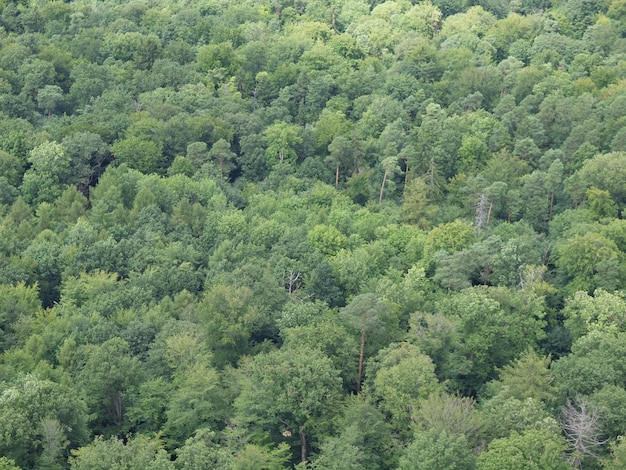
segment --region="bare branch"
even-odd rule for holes
[[[577,395],[572,403],[569,399],[562,411],[562,419],[560,424],[570,445],[570,460],[575,468],[581,468],[582,462],[585,457],[598,457],[594,450],[608,441],[600,439],[602,432],[600,421],[600,416],[598,408],[586,402],[581,396]]]

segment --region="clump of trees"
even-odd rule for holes
[[[626,80],[623,1],[533,0],[461,0],[177,2],[4,2],[0,17],[0,469],[137,468],[381,469],[626,468],[626,399],[625,340],[626,225],[621,221],[626,201]]]

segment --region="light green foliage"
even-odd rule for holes
[[[3,470],[20,470],[20,468],[16,466],[14,461],[5,457],[0,457],[0,469]]]
[[[598,155],[584,162],[583,167],[579,170],[566,181],[566,189],[575,199],[580,200],[588,188],[592,187],[608,191],[615,202],[622,203],[626,200],[626,194],[624,191],[624,183],[626,175],[624,173],[624,161],[626,158],[626,153],[622,152],[613,152]]]
[[[506,438],[497,439],[491,442],[487,450],[478,457],[476,470],[495,470],[505,468],[516,470],[538,469],[547,470],[566,470],[572,468],[565,460],[564,456],[567,445],[563,437],[556,433],[545,430],[539,431],[527,431],[522,434],[514,433]]]
[[[54,142],[47,142],[36,147],[30,152],[28,160],[31,165],[29,169],[25,172],[22,187],[22,192],[29,202],[36,204],[42,202],[51,202],[61,195],[65,185],[72,182],[71,173],[71,157],[67,155],[61,144]]]
[[[348,332],[342,325],[335,321],[330,320],[320,316],[310,324],[291,327],[281,331],[281,335],[284,339],[284,347],[290,347],[303,346],[318,349],[331,359],[334,367],[340,372],[344,382],[344,388],[348,390],[352,388],[357,379],[356,375],[357,371],[358,357],[355,353],[358,349],[356,337]]]
[[[468,446],[477,443],[483,426],[483,420],[475,408],[475,401],[468,397],[441,393],[431,395],[419,401],[419,405],[414,408],[412,412],[413,427],[418,434],[431,431],[435,433],[444,434],[448,437],[463,437]]]
[[[189,470],[201,470],[207,468],[227,468],[232,459],[232,455],[227,448],[222,447],[216,438],[216,433],[206,428],[201,428],[196,431],[193,437],[188,438],[182,446],[176,450],[175,468]]]
[[[317,225],[307,233],[307,239],[312,246],[317,249],[326,256],[333,256],[341,249],[346,247],[348,242],[348,238],[333,226]]]
[[[474,241],[476,236],[475,229],[469,224],[460,220],[452,222],[435,227],[429,232],[424,245],[424,257],[431,260],[438,251],[445,251],[449,253],[453,253],[467,247]]]
[[[505,365],[529,346],[534,347],[545,335],[543,330],[545,309],[542,299],[531,293],[516,292],[503,288],[483,288],[467,289],[441,302],[438,309],[452,315],[460,321],[458,328],[461,344],[459,348],[472,365],[471,379],[466,385],[472,384],[480,376],[479,382],[493,377],[496,369]],[[466,372],[462,368],[458,380],[464,383]],[[455,368],[453,364],[446,367]]]
[[[70,469],[75,470],[96,470],[129,469],[146,470],[150,469],[159,470],[168,470],[176,468],[169,458],[162,445],[157,439],[140,435],[129,437],[126,442],[116,437],[106,440],[100,435],[90,444],[73,451],[70,460]]]
[[[264,133],[264,139],[267,145],[266,157],[270,165],[288,163],[294,165],[297,158],[296,146],[300,144],[302,140],[298,126],[288,124],[283,121],[278,121],[268,127]]]
[[[626,382],[626,373],[621,357],[624,346],[622,342],[626,336],[622,331],[616,334],[604,334],[599,331],[592,331],[573,342],[571,354],[556,361],[552,365],[552,369],[555,376],[555,385],[562,396],[573,396],[577,393],[588,395],[608,384],[620,386]]]
[[[605,458],[602,462],[602,468],[606,470],[619,470],[626,465],[626,445],[624,442],[623,436],[620,436],[611,446],[611,454],[610,458]]]
[[[601,289],[595,291],[593,296],[581,291],[577,292],[571,297],[567,299],[563,312],[565,319],[564,323],[572,335],[573,339],[577,339],[590,331],[596,330],[602,332],[609,332],[614,334],[624,329],[624,321],[626,320],[623,316],[626,311],[626,302],[621,291],[612,294]]]
[[[577,235],[569,239],[560,245],[558,249],[558,258],[555,264],[571,279],[568,288],[571,293],[579,290],[591,292],[598,288],[613,290],[620,285],[624,276],[622,265],[623,255],[614,242],[596,233],[590,232],[583,235]]]
[[[130,136],[123,140],[119,140],[111,146],[111,151],[116,161],[120,163],[125,163],[131,168],[136,169],[146,174],[151,173],[157,173],[164,168],[163,164],[167,161],[163,155],[161,146],[158,143],[135,136]]]
[[[230,468],[233,470],[279,470],[288,468],[288,463],[290,456],[290,451],[289,446],[285,443],[281,443],[273,449],[269,449],[253,444],[247,444],[233,457]]]
[[[420,351],[417,347],[408,343],[395,343],[386,348],[381,350],[375,358],[368,363],[366,387],[368,391],[379,403],[380,408],[391,415],[393,428],[405,432],[409,425],[412,411],[419,399],[428,397],[432,393],[437,393],[443,390],[436,377],[434,365],[431,359]]]
[[[528,430],[544,430],[559,434],[561,430],[557,421],[550,414],[543,404],[532,398],[520,399],[507,397],[505,388],[501,393],[486,401],[481,408],[481,416],[484,422],[483,435],[490,439],[504,438],[510,436],[512,432],[522,433]]]
[[[76,382],[80,385],[84,399],[87,404],[92,415],[92,426],[101,432],[124,431],[127,424],[125,410],[127,405],[126,401],[134,394],[134,389],[141,381],[141,366],[138,360],[131,357],[128,343],[120,338],[113,338],[100,345],[88,345],[79,350],[79,354],[84,358],[76,377]]]
[[[554,392],[552,384],[554,378],[549,369],[551,361],[550,356],[544,357],[539,355],[530,347],[516,360],[500,369],[499,374],[499,385],[503,388],[497,393],[501,396],[515,398],[521,400],[531,398],[537,401],[550,402],[554,397]]]
[[[42,308],[38,296],[38,290],[36,286],[28,287],[24,283],[20,283],[14,286],[6,285],[0,285],[0,351],[6,349],[15,344],[17,338],[15,336],[20,330],[26,328],[27,324],[36,314]]]
[[[298,347],[294,349],[286,348],[268,353],[260,354],[242,364],[241,391],[234,404],[237,422],[248,426],[248,432],[257,437],[267,433],[275,439],[285,440],[293,445],[299,438],[300,442],[302,460],[306,461],[307,447],[311,441],[327,430],[336,407],[341,387],[341,380],[329,359],[317,350],[304,347]]]
[[[62,101],[63,99],[63,90],[59,86],[55,85],[47,85],[43,88],[37,91],[37,101],[40,108],[50,117],[53,112]]]
[[[600,417],[600,421],[604,435],[614,438],[622,434],[623,430],[626,425],[626,406],[624,406],[626,395],[624,388],[613,385],[606,385],[589,397],[590,403],[598,409]]]
[[[439,432],[432,430],[416,433],[412,442],[408,447],[400,460],[399,470],[427,470],[436,468],[444,470],[473,470],[475,467],[475,455],[469,447],[466,439],[464,435],[449,435],[445,431]]]
[[[14,460],[22,468],[34,468],[41,459],[48,459],[50,464],[59,463],[67,447],[74,447],[84,444],[88,435],[86,423],[87,417],[84,403],[78,398],[75,391],[68,387],[29,375],[22,375],[0,392],[0,454]]]

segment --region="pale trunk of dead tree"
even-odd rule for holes
[[[385,171],[381,187],[379,198],[379,204],[382,204],[383,195],[385,183],[386,183],[387,175],[387,171]]]

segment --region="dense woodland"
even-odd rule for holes
[[[626,0],[395,0],[178,0],[0,1],[0,459],[0,469],[252,469],[377,470],[626,469],[626,255],[626,43]]]

